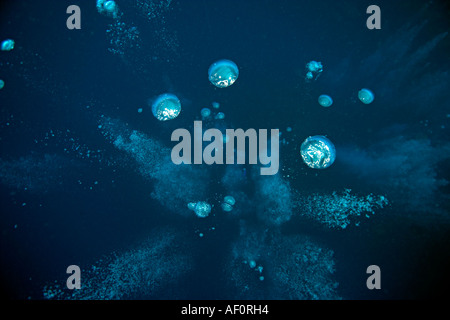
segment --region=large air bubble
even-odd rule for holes
[[[219,88],[225,88],[230,86],[238,79],[239,71],[237,65],[233,61],[227,60],[219,60],[211,65],[208,71],[209,81],[215,86]]]
[[[372,91],[368,89],[364,88],[358,92],[358,96],[359,100],[365,104],[369,104],[373,102],[374,98],[374,95]]]
[[[152,105],[152,110],[153,114],[158,120],[163,121],[169,120],[173,119],[177,117],[181,111],[181,104],[179,99],[175,95],[166,93],[161,95],[156,98]]]
[[[200,201],[196,203],[194,202],[188,203],[188,209],[193,210],[197,216],[197,217],[201,218],[205,218],[210,215],[211,210],[211,206],[209,203],[202,201]]]
[[[225,118],[225,114],[222,112],[218,112],[215,117],[215,119],[219,120],[223,120]]]
[[[336,156],[336,151],[333,143],[329,139],[324,136],[317,135],[309,137],[302,143],[301,148],[301,155],[305,163],[310,167],[316,169],[323,169],[327,168],[332,165],[335,160]]]
[[[11,39],[5,39],[1,44],[1,50],[4,51],[9,51],[13,50],[15,45],[15,41]]]
[[[333,103],[333,101],[331,97],[323,94],[324,95],[320,95],[318,99],[319,104],[324,107],[330,107]]]

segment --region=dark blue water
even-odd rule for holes
[[[0,52],[0,77],[6,84],[0,91],[1,284],[4,296],[14,299],[43,299],[46,285],[65,285],[66,267],[75,263],[83,270],[100,269],[82,273],[82,284],[97,276],[112,276],[112,282],[93,281],[77,298],[89,298],[98,287],[110,285],[120,292],[120,277],[97,260],[117,254],[127,266],[134,265],[155,277],[158,285],[132,281],[131,291],[118,294],[114,298],[151,299],[329,299],[413,299],[440,296],[448,284],[449,208],[450,151],[449,60],[449,6],[443,1],[428,2],[378,1],[381,12],[381,30],[366,29],[368,1],[194,1],[116,0],[122,15],[118,20],[98,12],[93,1],[4,1],[0,6],[0,39],[15,39],[15,49]],[[280,182],[272,184],[274,199],[260,193],[266,182],[248,166],[232,179],[234,191],[240,190],[248,201],[238,201],[234,215],[227,216],[219,209],[222,198],[233,190],[222,181],[227,165],[200,166],[206,176],[190,177],[205,198],[185,201],[189,186],[184,179],[191,173],[154,171],[161,163],[162,148],[149,147],[148,141],[156,141],[169,150],[175,145],[169,140],[173,130],[184,127],[192,132],[193,120],[200,120],[200,110],[215,101],[219,101],[227,121],[208,123],[208,127],[272,129],[279,128],[286,143],[280,143]],[[355,196],[382,195],[389,199],[389,205],[375,210],[376,214],[344,229],[332,228],[298,203],[310,195],[323,195],[340,194],[350,188]],[[326,135],[337,147],[336,163],[324,170],[309,169],[301,160],[300,145],[309,135]],[[148,101],[167,91],[180,97],[183,112],[174,120],[159,123],[153,116]],[[215,88],[208,80],[208,67],[218,59],[230,59],[239,66],[239,79],[226,89]],[[333,250],[334,273],[324,272],[329,261],[322,256],[302,271],[291,258],[296,252],[309,257],[302,244],[309,241],[324,251]],[[132,151],[116,147],[112,141],[119,135],[129,136],[133,129],[147,136]],[[187,210],[187,201],[207,200],[214,205],[212,215],[202,220]],[[382,289],[369,291],[366,286],[366,267],[376,264],[381,268]],[[66,8],[73,3],[81,8],[81,30],[68,30]],[[243,261],[256,251],[264,270],[264,281],[258,281]],[[324,70],[316,81],[305,82],[305,64],[312,60],[323,62]],[[164,248],[143,258],[123,256],[144,244],[149,252],[159,244]],[[369,88],[376,94],[373,104],[363,105],[356,95],[361,88]],[[338,282],[338,288],[312,296],[308,288]],[[333,97],[333,106],[324,109],[317,102],[318,95],[326,93]],[[269,208],[287,220],[279,225],[264,217]],[[158,159],[138,162],[137,156],[144,150]],[[290,281],[282,282],[280,267],[285,265]],[[58,298],[73,298],[70,290],[64,289]],[[288,194],[292,202],[278,201]],[[166,235],[175,239],[164,246]],[[324,271],[323,278],[312,276]]]

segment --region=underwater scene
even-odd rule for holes
[[[16,300],[375,300],[428,299],[448,296],[450,257],[450,5],[447,1],[217,0],[23,0],[0,2],[0,276],[2,298]]]

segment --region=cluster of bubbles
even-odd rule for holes
[[[79,140],[70,129],[62,130],[54,129],[50,129],[41,137],[36,137],[34,140],[35,144],[40,145],[41,148],[50,146],[50,145],[62,148],[63,153],[67,155],[73,155],[77,158],[85,160],[95,161],[101,163],[108,162],[108,160],[104,157],[104,153],[102,149],[91,148],[87,145]]]
[[[233,248],[232,258],[226,268],[230,276],[230,281],[238,292],[237,296],[246,298],[329,299],[340,298],[336,293],[337,283],[331,280],[334,269],[333,252],[319,246],[307,238],[298,236],[284,236],[275,229],[269,233],[269,229],[252,231],[242,227],[240,237]],[[350,218],[386,205],[388,200],[370,195],[364,198],[353,197],[348,191],[343,195],[325,195],[315,194],[310,197],[298,197],[292,192],[289,182],[280,175],[260,176],[256,168],[248,178],[245,166],[227,166],[222,182],[227,194],[219,204],[223,211],[243,216],[256,208],[258,219],[266,226],[279,226],[291,219],[294,208],[299,208],[302,215],[312,216],[328,226],[344,229]],[[196,216],[203,219],[211,215],[215,205],[205,201],[192,202],[192,199],[208,199],[207,187],[211,177],[205,166],[176,166],[170,159],[170,150],[163,143],[136,130],[131,130],[121,121],[101,116],[98,127],[103,134],[117,149],[126,153],[137,165],[139,173],[153,182],[154,188],[151,196],[171,211],[184,214],[193,211]],[[88,292],[77,297],[77,293],[70,297],[75,299],[92,298],[111,299],[153,295],[155,290],[143,283],[164,283],[170,268],[161,281],[146,274],[151,272],[160,275],[162,271],[150,270],[148,262],[154,254],[154,243],[146,249],[122,253],[114,262],[93,267],[94,272],[88,275]],[[313,168],[327,168],[335,161],[335,151],[333,144],[324,135],[307,138],[302,147],[302,157]],[[159,121],[173,120],[180,114],[181,108],[180,100],[173,94],[165,93],[152,100],[152,113]],[[232,85],[237,78],[238,72],[234,64],[222,63],[209,68],[214,70],[212,83],[221,88]],[[48,298],[63,298],[60,290],[47,286],[44,295]],[[250,180],[255,190],[253,199],[244,189]],[[211,108],[204,108],[201,113],[203,118],[210,118],[212,114]],[[124,274],[125,264],[132,265],[136,273]],[[174,275],[187,268],[180,263]],[[104,291],[105,283],[113,289],[108,292]],[[171,259],[185,259],[185,256],[175,255]],[[219,103],[212,103],[212,109],[219,109]],[[166,257],[159,264],[165,266]],[[220,119],[219,112],[214,119]],[[240,206],[235,208],[236,201]]]
[[[78,177],[82,175],[80,172],[85,166],[86,162],[104,164],[107,166],[112,166],[116,165],[116,159],[112,159],[106,156],[103,149],[92,148],[84,143],[70,130],[49,129],[41,136],[36,136],[33,141],[42,153],[33,152],[25,156],[9,159],[0,158],[0,183],[17,190],[23,190],[32,193],[45,193],[64,190],[65,187],[70,188],[71,186],[70,181],[78,181],[79,186],[83,183]],[[6,125],[8,127],[13,127],[15,118],[12,114]],[[60,151],[55,154],[55,148]],[[81,188],[85,188],[84,184]]]
[[[336,151],[334,145],[327,137],[318,135],[309,137],[302,143],[300,152],[303,160],[310,168],[317,169],[323,169],[327,168],[333,164],[335,160],[336,156]]]
[[[2,51],[9,51],[13,50],[15,45],[15,41],[12,39],[7,39],[3,41],[2,42],[0,47]]]
[[[169,229],[165,229],[156,233],[151,237],[134,248],[118,253],[107,256],[99,260],[89,268],[81,270],[82,280],[82,288],[78,290],[68,290],[64,279],[48,285],[43,288],[43,295],[45,299],[66,300],[106,300],[129,299],[162,299],[165,287],[178,280],[191,270],[193,266],[192,258],[188,253],[186,239],[180,236],[180,232]]]
[[[315,135],[307,138],[302,144],[300,153],[305,164],[314,169],[326,169],[334,163],[336,156],[336,151],[333,143],[327,137],[320,135]],[[307,71],[305,79],[308,81],[316,80],[323,71],[322,63],[313,60],[307,63],[306,66]],[[365,104],[369,104],[373,102],[374,96],[373,92],[369,89],[363,88],[358,93],[359,100]],[[318,98],[319,105],[326,108],[331,107],[333,103],[333,99],[328,94],[321,94]]]
[[[220,108],[220,104],[217,102],[212,102],[212,106],[213,110],[207,107],[201,109],[200,113],[202,118],[202,120],[211,120],[212,118],[216,120],[221,120],[225,119],[225,114],[222,112],[213,113],[214,111]]]
[[[119,17],[119,9],[115,1],[113,0],[97,0],[96,6],[99,13],[110,17],[116,19]]]
[[[233,165],[231,166],[226,166],[225,171],[220,181],[222,186],[225,188],[224,193],[230,195],[232,194],[235,204],[233,204],[232,210],[227,212],[227,216],[232,217],[243,217],[247,215],[252,211],[255,206],[252,199],[248,193],[248,187],[253,183],[252,180],[247,173],[247,170],[244,165]],[[232,198],[227,200],[228,205],[233,202]],[[222,205],[221,203],[222,211],[223,209]],[[240,205],[235,205],[237,203]]]
[[[170,156],[171,149],[165,147],[163,143],[144,134],[138,131],[128,129],[126,125],[119,120],[101,116],[99,124],[99,128],[102,134],[118,149],[126,153],[134,162],[140,174],[146,179],[151,180],[154,184],[154,189],[150,196],[159,202],[171,211],[187,215],[186,204],[195,199],[205,199],[207,191],[207,183],[210,173],[202,166],[178,166],[173,163]]]
[[[256,261],[252,260],[251,259],[248,263],[249,267],[254,270],[260,273],[259,279],[260,281],[264,281],[264,276],[262,274],[264,269],[262,265],[257,266]],[[245,260],[242,262],[245,264],[248,262]]]
[[[300,215],[311,218],[331,228],[344,229],[353,222],[358,227],[360,223],[360,218],[370,218],[370,214],[375,214],[375,209],[383,208],[388,205],[388,201],[386,197],[381,195],[376,196],[371,194],[364,197],[359,197],[352,194],[350,189],[346,189],[341,195],[334,191],[332,194],[313,194],[299,199],[297,205],[299,208]]]
[[[199,201],[197,202],[192,202],[188,203],[188,209],[194,211],[197,217],[201,218],[205,218],[208,217],[211,212],[211,205],[208,203],[204,201]]]
[[[303,160],[310,168],[317,169],[326,169],[334,163],[336,156],[336,151],[333,143],[325,136],[318,135],[316,136],[309,137],[301,144],[301,155]],[[369,104],[373,102],[374,96],[373,92],[369,89],[363,88],[358,93],[359,100],[365,104]],[[319,73],[322,72],[322,66],[320,62],[311,61],[307,65],[308,70],[309,68],[310,78],[307,73],[307,80],[313,79],[312,70],[320,70]],[[323,107],[329,107],[333,104],[333,100],[329,95],[323,94],[318,97],[318,103]]]
[[[210,82],[218,88],[225,88],[230,86],[235,82],[238,77],[239,73],[237,65],[233,62],[229,60],[220,60],[210,65],[208,72]],[[179,99],[173,94],[169,93],[165,93],[157,97],[152,103],[152,110],[154,117],[161,121],[171,120],[177,117],[181,111],[181,104]],[[201,115],[203,120],[209,119],[212,113],[210,108],[201,108]],[[223,120],[226,115],[222,112],[218,112],[213,119],[219,120]],[[213,109],[218,109],[220,105],[216,102],[212,102]]]
[[[124,55],[126,51],[135,48],[140,48],[140,33],[136,26],[129,26],[124,22],[118,19],[111,23],[106,31],[111,47],[108,48],[108,51],[114,54]]]
[[[236,202],[235,198],[232,196],[225,196],[223,201],[221,205],[222,210],[226,212],[230,212],[232,211],[234,206]]]
[[[149,20],[162,19],[163,19],[165,14],[169,11],[172,0],[135,0],[135,3],[138,8],[142,14],[146,16]]]
[[[411,212],[427,213],[419,216],[423,223],[425,217],[440,216],[447,216],[447,212],[438,205],[442,200],[439,195],[439,189],[449,184],[446,179],[438,175],[439,164],[450,159],[450,143],[434,143],[429,139],[418,138],[413,140],[400,135],[375,144],[365,149],[343,148],[341,162],[351,174],[376,190],[380,190],[391,198],[396,198],[395,203]],[[407,214],[403,210],[401,214]]]
[[[293,201],[290,185],[288,181],[282,179],[281,175],[268,175],[266,176],[262,176],[257,179],[256,186],[258,201],[257,207],[258,213],[258,218],[270,225],[280,225],[290,220],[292,215]]]
[[[318,299],[341,299],[336,291],[339,284],[331,279],[335,271],[335,263],[333,259],[334,252],[317,244],[308,237],[296,235],[285,235],[277,230],[271,230],[267,229],[263,232],[249,229],[246,225],[241,225],[241,235],[232,246],[230,257],[225,270],[234,299]],[[270,281],[263,281],[269,277]]]
[[[68,93],[66,86],[61,86],[61,83],[55,80],[57,78],[58,70],[53,70],[53,72],[47,72],[51,66],[47,60],[37,51],[26,46],[21,50],[17,51],[12,55],[8,55],[8,59],[0,59],[0,68],[5,71],[9,71],[9,74],[21,80],[28,93],[47,94],[51,100],[53,105],[61,104],[66,92]],[[2,42],[4,48],[12,51],[16,43],[11,38]],[[61,92],[65,92],[60,95],[55,94],[56,91]],[[7,54],[8,52],[0,51]]]
[[[334,254],[333,250],[323,247],[307,237],[297,235],[274,238],[271,247],[271,256],[266,267],[272,270],[273,280],[276,284],[276,288],[275,292],[286,299],[299,300],[334,300],[341,299],[337,292],[339,284],[332,278],[335,271],[335,262],[333,258]]]
[[[267,297],[302,299],[338,298],[335,292],[337,284],[330,280],[330,276],[334,271],[333,253],[318,246],[305,238],[285,237],[278,233],[267,236],[264,232],[260,238],[252,232],[242,232],[239,242],[244,241],[245,245],[236,245],[233,251],[234,256],[230,263],[248,266],[246,271],[235,265],[231,277],[239,291],[243,284],[245,293],[253,282],[244,275],[247,271],[251,272],[255,280],[263,285],[265,277],[270,276],[271,280],[267,288],[257,286],[256,293],[261,289]],[[240,208],[256,208],[259,219],[266,225],[278,226],[290,220],[295,206],[300,207],[302,212],[317,212],[322,222],[331,227],[345,228],[350,216],[359,216],[362,211],[373,212],[373,208],[388,203],[384,198],[379,198],[375,204],[371,195],[362,200],[352,196],[348,192],[342,196],[332,196],[314,194],[311,198],[301,198],[300,202],[292,193],[289,183],[279,175],[271,176],[251,175],[256,189],[256,196],[253,200],[241,187],[248,181],[245,168],[229,167],[222,180],[226,188],[233,192],[233,196],[226,195],[220,205],[224,212],[236,211],[234,207],[237,199],[240,204],[239,213],[243,214],[245,210]],[[154,182],[154,189],[151,196],[173,212],[186,212],[186,206],[200,218],[207,218],[215,207],[206,201],[188,202],[192,199],[206,199],[206,187],[209,176],[204,169],[194,166],[176,166],[170,160],[170,150],[160,142],[135,130],[130,130],[119,121],[102,116],[98,127],[106,138],[118,149],[125,152],[137,163],[140,174]],[[90,277],[88,295],[71,298],[126,298],[142,292],[142,286],[136,283],[152,283],[156,280],[141,277],[143,261],[147,259],[147,250],[138,250],[139,254],[127,252],[124,253],[103,271],[104,277]],[[335,147],[325,136],[315,136],[307,138],[301,148],[302,159],[312,168],[327,168],[335,161]],[[211,65],[208,71],[209,80],[215,87],[222,88],[232,86],[240,73],[235,63],[229,60],[220,60]],[[161,122],[176,118],[181,113],[181,104],[179,99],[171,93],[165,93],[153,100],[151,105],[153,116]],[[310,72],[315,74],[315,79],[322,71],[321,62],[312,61],[308,66]],[[138,274],[125,275],[122,268],[126,264],[135,265]],[[46,288],[46,298],[60,298],[61,292],[52,288]],[[331,97],[322,95],[318,102],[324,106],[329,106],[333,103]],[[202,108],[201,113],[202,119],[210,119],[213,114],[211,108]],[[106,283],[114,289],[107,293],[98,289],[99,283],[102,289]],[[213,118],[217,120],[224,119],[224,113],[218,112]],[[289,280],[294,272],[301,274],[293,281]],[[219,109],[219,103],[213,102],[212,109]],[[94,266],[95,275],[100,271],[102,267]],[[316,202],[319,197],[322,208]],[[183,185],[183,189],[173,187]],[[118,278],[127,280],[121,283]],[[249,291],[253,298],[255,292]],[[144,265],[145,274],[148,267]]]
[[[135,5],[139,13],[146,18],[150,26],[151,34],[146,34],[146,38],[150,41],[154,60],[163,59],[169,62],[168,57],[175,58],[180,56],[179,49],[179,43],[176,32],[169,29],[170,25],[167,21],[166,18],[172,9],[173,0],[135,0]]]
[[[137,27],[133,25],[130,26],[122,20],[123,14],[119,9],[115,1],[111,0],[97,0],[97,11],[100,13],[113,19],[113,22],[109,24],[108,28],[106,31],[111,47],[108,48],[108,51],[114,54],[125,55],[125,52],[134,48],[140,48],[140,33]]]
[[[243,222],[241,222],[239,238],[232,244],[230,255],[225,266],[225,271],[231,291],[235,291],[232,296],[238,299],[243,299],[251,297],[255,299],[265,299],[265,294],[264,285],[268,285],[259,278],[265,276],[261,273],[264,269],[266,254],[270,254],[271,248],[266,242],[267,238],[266,232],[259,232],[255,229],[251,229]],[[261,272],[255,272],[255,268],[258,264],[261,268]]]
[[[333,252],[323,248],[304,237],[282,235],[275,230],[271,235],[259,229],[255,232],[242,229],[241,235],[233,249],[233,257],[225,268],[230,275],[229,281],[238,291],[237,296],[245,298],[328,299],[340,298],[336,293],[337,284],[330,278],[334,271]],[[155,287],[156,283],[163,285],[170,280],[176,281],[181,273],[189,269],[188,256],[179,252],[173,253],[167,245],[164,250],[156,245],[162,240],[152,241],[150,245],[117,255],[115,259],[92,266],[92,270],[83,271],[87,284],[85,289],[68,293],[62,286],[49,285],[44,290],[44,297],[54,299],[117,299],[152,296],[158,291]],[[170,150],[160,142],[126,126],[121,121],[102,116],[98,127],[106,138],[118,149],[128,154],[138,166],[140,174],[155,182],[152,197],[170,210],[176,212],[186,212],[186,204],[200,218],[208,217],[214,208],[206,201],[190,202],[186,199],[205,199],[207,182],[209,178],[199,166],[176,166],[170,160]],[[233,191],[233,196],[224,196],[223,203],[228,208],[234,208],[237,199],[240,204],[239,209],[240,214],[246,212],[240,208],[258,208],[258,217],[267,225],[279,225],[290,220],[297,201],[292,193],[289,183],[280,175],[270,176],[261,176],[256,173],[251,176],[256,188],[256,198],[252,199],[241,189],[249,179],[244,166],[227,166],[226,174],[222,178],[225,187]],[[337,200],[322,196],[319,202],[329,203],[320,211],[320,216],[332,221],[337,209],[331,206]],[[365,210],[368,206],[357,205],[359,199],[346,197],[347,205],[354,213],[358,210]],[[307,201],[303,199],[301,211],[305,213]],[[125,267],[132,267],[132,271],[126,274]],[[317,207],[310,211],[317,212]],[[175,187],[183,184],[183,188]]]
[[[137,0],[133,1],[138,13],[146,17],[152,26],[145,30],[146,34],[142,35],[136,26],[124,21],[125,16],[114,0],[97,0],[97,9],[99,13],[113,19],[113,22],[109,24],[106,32],[111,46],[107,51],[127,58],[122,60],[137,71],[148,74],[148,62],[159,60],[170,61],[166,58],[168,53],[172,56],[178,55],[177,49],[179,45],[175,33],[169,32],[167,26],[165,18],[165,14],[169,11],[172,0]],[[130,54],[131,49],[140,49],[143,45],[144,40],[151,44],[151,53]]]
[[[323,70],[323,67],[321,62],[319,62],[312,60],[306,64],[306,71],[305,79],[306,81],[310,81],[317,80]]]
[[[329,228],[344,229],[352,223],[359,225],[361,218],[369,218],[375,211],[388,205],[386,196],[355,196],[348,188],[342,193],[301,195],[293,194],[288,181],[281,175],[271,176],[247,175],[245,167],[227,166],[221,181],[227,195],[221,203],[222,210],[242,217],[255,207],[263,228],[256,227],[252,230],[242,227],[239,239],[234,243],[226,271],[240,298],[335,299],[337,283],[331,279],[334,269],[333,251],[319,245],[307,237],[283,235],[278,228],[267,228],[267,226],[278,226],[290,220],[294,207],[301,215],[319,222]],[[43,297],[51,299],[117,299],[139,297],[159,297],[160,287],[178,279],[192,268],[191,256],[183,245],[185,239],[179,237],[179,231],[165,230],[137,247],[101,260],[83,272],[83,290],[67,291],[64,283],[46,286]],[[154,190],[150,196],[171,211],[183,214],[190,209],[200,218],[207,218],[215,207],[206,201],[190,202],[194,199],[208,199],[209,171],[203,167],[174,165],[170,160],[170,150],[161,142],[138,131],[129,129],[120,121],[101,116],[98,128],[107,140],[131,159],[142,176],[152,182]],[[401,201],[417,208],[421,204],[426,211],[431,207],[432,195],[447,182],[438,179],[434,166],[440,161],[448,158],[448,146],[433,146],[430,140],[410,140],[399,138],[387,141],[371,150],[347,152],[343,159],[364,179],[387,188]],[[53,154],[47,154],[10,160],[0,159],[0,178],[2,183],[18,189],[48,191],[50,186],[59,187],[62,172],[66,171],[67,160]],[[111,52],[123,55],[126,48],[139,47],[140,30],[121,21],[122,15],[115,1],[97,0],[98,12],[114,20],[107,31],[112,47]],[[332,142],[324,136],[311,136],[303,142],[300,152],[303,160],[310,168],[323,169],[332,165],[336,157],[336,151]],[[217,89],[232,86],[239,76],[237,65],[229,60],[219,60],[211,65],[208,71],[208,79]],[[152,114],[160,121],[172,120],[180,114],[181,104],[175,95],[168,93],[158,97],[152,104]],[[163,15],[169,8],[172,0],[134,0],[149,21],[158,20],[164,22]],[[74,139],[67,139],[64,153],[75,153],[78,158],[102,161],[101,150],[91,149]],[[322,62],[310,61],[306,66],[306,81],[316,81],[323,71]],[[358,93],[358,99],[366,105],[375,101],[371,89],[362,88]],[[319,95],[318,102],[322,107],[330,107],[334,100],[328,95]],[[14,50],[14,40],[8,39],[1,43],[1,51]],[[161,24],[157,36],[169,43],[165,25]],[[202,118],[211,118],[214,110],[205,107],[201,112]],[[433,47],[447,34],[443,34],[432,41],[429,47]],[[220,121],[226,116],[219,111],[213,118]],[[248,192],[243,186],[251,184],[255,192]],[[45,139],[45,143],[55,135],[50,131]],[[213,102],[212,109],[219,109],[219,103]],[[445,71],[439,79],[446,79]],[[368,65],[375,66],[380,64],[368,62]],[[5,85],[0,79],[0,89]],[[418,51],[417,57],[425,55]],[[397,77],[398,72],[389,72]]]

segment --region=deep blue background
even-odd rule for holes
[[[397,101],[378,99],[369,107],[354,103],[358,89],[365,86],[378,90],[377,83],[383,83],[383,75],[368,76],[358,72],[361,61],[386,43],[398,29],[408,23],[413,26],[427,18],[428,23],[416,38],[413,46],[418,47],[436,35],[449,29],[448,5],[440,3],[423,14],[416,13],[424,6],[424,1],[376,1],[382,10],[382,30],[368,30],[365,25],[367,17],[366,10],[371,1],[264,1],[259,0],[229,1],[174,1],[171,12],[151,23],[125,2],[118,2],[120,7],[141,32],[141,49],[128,51],[123,58],[106,51],[110,45],[105,31],[111,20],[97,13],[94,1],[5,1],[1,3],[0,38],[15,38],[16,48],[10,53],[0,55],[1,75],[7,85],[1,92],[1,159],[7,160],[33,153],[39,158],[46,153],[62,154],[61,163],[72,160],[79,169],[56,179],[61,185],[37,194],[13,190],[1,184],[1,222],[0,265],[2,286],[7,297],[41,299],[43,283],[63,277],[66,266],[72,264],[88,265],[104,254],[123,249],[145,237],[152,228],[166,224],[195,229],[195,222],[186,222],[149,199],[152,184],[142,179],[132,168],[117,169],[63,153],[64,142],[38,143],[48,131],[68,132],[92,149],[103,149],[106,157],[116,157],[117,153],[94,128],[101,113],[119,118],[147,134],[170,144],[170,132],[177,127],[189,127],[201,108],[216,100],[228,108],[223,110],[236,128],[284,128],[291,126],[299,140],[281,149],[282,166],[292,175],[302,176],[290,183],[298,190],[332,192],[335,188],[350,187],[372,192],[348,175],[343,174],[339,162],[317,177],[302,174],[305,170],[298,153],[302,137],[323,132],[332,137],[337,145],[353,144],[364,147],[376,142],[380,131],[398,123],[407,124],[411,133],[424,134],[433,139],[448,140],[448,129],[425,134],[418,126],[420,117],[404,108],[395,108]],[[337,265],[336,279],[342,296],[351,299],[389,299],[429,297],[437,292],[448,272],[448,231],[400,218],[398,212],[390,218],[389,211],[402,209],[393,207],[366,225],[339,233],[294,222],[284,228],[284,232],[302,232],[333,248]],[[203,281],[197,287],[191,284],[199,279],[213,280],[220,269],[222,252],[226,252],[230,239],[204,244],[210,275],[203,270],[194,278],[179,285],[192,286],[189,298],[221,298],[220,285],[212,286]],[[190,108],[185,108],[178,122],[164,126],[154,121],[147,105],[148,99],[166,91],[175,91]],[[240,76],[236,84],[226,90],[217,90],[208,82],[207,71],[210,63],[222,58],[232,59],[239,66]],[[430,71],[449,67],[448,54],[450,47],[447,37],[427,58]],[[365,288],[365,267],[377,263],[382,269],[384,290],[372,293]],[[304,65],[309,60],[323,61],[325,72],[314,85],[304,84]],[[82,30],[66,29],[66,7],[72,4],[78,4],[82,11]],[[178,47],[168,45],[155,36],[155,30],[163,27],[176,36]],[[316,97],[324,91],[333,96],[335,103],[330,109],[317,108]],[[236,224],[225,225],[215,236],[219,239],[238,232]],[[339,65],[344,61],[350,61],[346,76],[339,80]],[[442,111],[431,108],[427,119],[442,118]],[[446,164],[442,164],[441,175],[448,178]],[[404,92],[398,91],[395,99],[401,99]],[[145,108],[142,116],[136,112],[139,107]],[[92,191],[94,180],[99,182]]]

